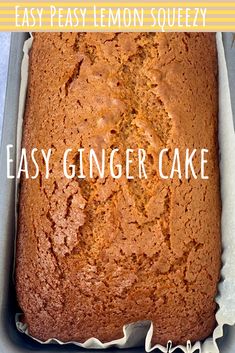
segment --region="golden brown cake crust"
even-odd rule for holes
[[[38,179],[21,180],[19,227],[17,246],[16,269],[17,296],[31,335],[43,340],[54,337],[64,341],[73,340],[82,342],[93,336],[103,341],[108,341],[122,337],[122,325],[141,320],[152,320],[154,324],[153,342],[165,344],[170,339],[175,344],[203,339],[211,333],[215,324],[215,298],[220,269],[220,207],[217,138],[217,67],[215,35],[210,33],[36,33],[30,56],[30,74],[24,126],[23,144],[29,151],[34,147],[53,150],[50,179],[46,180],[42,172]],[[65,148],[73,148],[74,153],[70,161],[76,161],[76,150],[81,147],[87,148],[145,148],[148,154],[147,169],[151,176],[147,179],[115,180],[108,176],[104,179],[67,180],[62,174],[61,161]],[[209,148],[207,168],[208,180],[194,179],[160,179],[156,172],[157,152],[163,148]],[[196,158],[196,170],[200,170],[199,162]],[[167,157],[172,161],[172,150]],[[40,160],[40,170],[44,167]]]

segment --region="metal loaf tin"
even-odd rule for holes
[[[15,183],[14,179],[7,179],[6,174],[6,144],[16,144],[16,132],[21,71],[21,63],[23,55],[23,47],[24,41],[29,37],[28,33],[12,33],[7,87],[4,116],[0,156],[0,164],[1,168],[0,177],[0,353],[53,352],[76,352],[92,353],[97,351],[84,349],[71,345],[66,345],[62,346],[53,344],[44,345],[37,343],[25,335],[17,331],[15,324],[15,314],[17,310],[17,305],[12,275],[13,271],[14,240],[15,234],[14,206],[15,204]],[[226,58],[228,63],[230,84],[235,86],[235,42],[233,49],[231,45],[232,41],[232,33],[226,33],[223,38],[225,47]],[[218,341],[221,353],[231,353],[235,352],[235,327],[225,326],[224,337]],[[144,352],[144,347],[121,350],[128,353],[140,353]],[[106,353],[117,353],[121,351],[117,348],[106,349]],[[235,112],[235,93],[231,92],[234,112]]]

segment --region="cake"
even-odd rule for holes
[[[21,177],[16,260],[16,286],[18,302],[30,335],[43,341],[53,337],[65,342],[71,340],[81,342],[93,337],[105,342],[123,337],[123,325],[144,320],[152,321],[154,328],[152,342],[166,345],[169,339],[175,344],[184,344],[189,341],[202,340],[211,334],[215,326],[216,296],[220,270],[220,203],[217,128],[218,96],[217,87],[217,59],[215,33],[35,33],[30,56],[29,79],[24,120],[22,145],[28,153],[34,148],[52,151],[48,179],[45,173],[45,162],[40,154],[38,159],[39,173],[37,178]],[[85,158],[92,147],[98,154],[102,148],[109,152],[116,148],[123,152],[127,149],[143,148],[146,152],[146,170],[148,178],[127,179],[124,174],[117,180],[110,176],[89,178],[65,178],[62,167],[64,150],[69,149],[68,164],[74,165],[79,173],[78,148],[84,149]],[[168,175],[173,157],[173,149],[178,148],[183,154],[186,149],[208,150],[205,167],[208,179],[189,177],[161,179],[157,171],[159,150],[167,148],[164,166],[164,175]],[[193,159],[195,172],[199,175],[201,167],[199,156]],[[32,176],[35,172],[35,166],[31,159],[28,166]],[[137,156],[133,154],[132,173]],[[86,158],[83,166],[88,171],[89,166]],[[118,158],[119,163],[124,158],[122,154]]]

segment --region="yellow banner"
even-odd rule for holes
[[[54,2],[42,1],[24,1],[20,2],[10,1],[0,2],[0,30],[3,31],[224,31],[235,31],[235,1],[221,2],[214,1],[200,2],[191,0],[187,2],[172,1],[152,2],[135,2],[131,1],[125,2],[93,1],[73,2],[58,1]]]

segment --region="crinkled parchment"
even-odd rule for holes
[[[170,340],[166,348],[158,344],[152,347],[151,342],[153,331],[153,324],[150,322],[141,322],[123,326],[123,337],[117,340],[105,343],[100,342],[97,338],[90,338],[85,343],[74,342],[62,342],[53,338],[43,342],[31,337],[35,340],[43,344],[51,343],[64,344],[72,343],[85,348],[107,348],[114,345],[120,348],[124,348],[143,345],[147,353],[157,348],[162,352],[167,353],[175,352],[176,348],[180,348],[185,353],[192,353],[197,350],[202,353],[218,353],[219,351],[216,340],[223,336],[223,324],[234,325],[235,321],[235,236],[235,186],[234,182],[235,178],[235,138],[228,80],[227,70],[221,33],[217,33],[217,43],[219,74],[219,135],[220,157],[220,170],[222,209],[222,221],[221,219],[223,253],[222,258],[223,267],[221,273],[221,280],[216,300],[218,304],[218,310],[216,314],[217,326],[214,331],[212,337],[207,338],[204,342],[197,342],[192,345],[189,340],[186,346],[182,346],[172,347]],[[28,54],[32,44],[33,38],[31,37],[25,42],[24,49],[24,57],[22,62],[20,100],[19,108],[17,141],[18,151],[20,150],[21,142],[23,117],[28,75]],[[27,325],[20,321],[21,314],[16,314],[16,327],[22,332],[30,336],[27,329]]]

